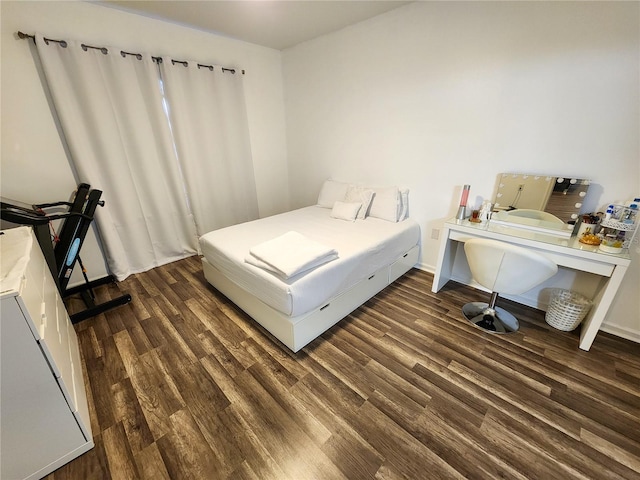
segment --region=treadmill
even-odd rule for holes
[[[86,306],[85,310],[70,315],[71,323],[76,323],[132,301],[129,293],[103,303],[97,304],[93,289],[99,286],[116,282],[115,276],[109,275],[89,282],[79,253],[98,206],[104,206],[104,201],[99,200],[103,191],[91,188],[89,184],[81,183],[77,188],[73,200],[69,202],[64,201],[33,205],[2,198],[0,202],[0,218],[5,221],[23,225],[31,225],[62,298],[66,298],[79,293]],[[76,263],[80,265],[85,283],[74,287],[67,287]],[[53,220],[62,220],[58,235],[52,235],[52,229],[50,225]],[[62,213],[54,213],[62,209]]]

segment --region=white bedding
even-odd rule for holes
[[[344,291],[396,259],[419,243],[420,233],[419,225],[412,218],[397,223],[371,217],[353,222],[347,222],[330,216],[331,210],[317,206],[311,206],[289,212],[209,232],[200,238],[201,250],[206,259],[233,282],[279,312],[294,317],[315,309],[339,292]],[[251,248],[259,244],[273,239],[289,231],[294,231],[338,251],[338,258],[314,269],[284,280],[261,268],[246,263],[245,259]]]

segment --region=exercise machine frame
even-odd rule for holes
[[[109,275],[95,280],[89,281],[79,253],[98,206],[104,206],[104,201],[100,200],[103,191],[91,188],[89,184],[80,183],[71,202],[64,201],[34,205],[30,206],[22,203],[3,199],[1,203],[1,219],[13,223],[31,225],[61,295],[64,299],[79,293],[87,308],[70,316],[72,323],[76,323],[132,301],[128,293],[104,303],[97,303],[93,289],[99,286],[116,282],[115,276]],[[67,287],[76,263],[80,265],[85,283],[74,287]],[[57,237],[52,242],[50,223],[56,220],[62,221]],[[49,209],[67,209],[61,213],[46,213]]]

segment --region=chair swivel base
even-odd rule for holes
[[[519,328],[519,322],[512,314],[500,307],[489,308],[489,304],[481,302],[472,302],[464,305],[462,309],[463,313],[468,321],[473,325],[489,333],[503,334],[516,332]]]

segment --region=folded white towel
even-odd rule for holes
[[[326,246],[299,233],[291,231],[280,236],[262,243],[251,248],[249,254],[245,259],[246,262],[267,270],[285,279],[289,278],[317,267],[323,264],[338,258],[338,252],[334,249]]]

